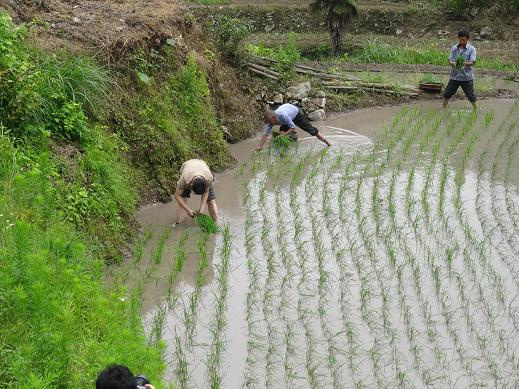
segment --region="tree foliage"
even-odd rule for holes
[[[355,0],[316,0],[310,4],[312,12],[320,14],[326,13],[326,21],[330,33],[331,39],[332,50],[335,55],[339,55],[342,36],[342,32],[347,26],[351,19],[358,15],[358,9]]]

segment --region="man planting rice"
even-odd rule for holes
[[[476,110],[476,104],[477,98],[474,92],[473,75],[473,67],[476,61],[477,56],[475,47],[468,43],[471,34],[467,31],[460,31],[458,34],[459,43],[453,46],[449,58],[449,63],[452,68],[449,82],[445,90],[444,95],[443,107],[446,108],[450,99],[457,91],[460,85],[466,96]]]
[[[183,163],[180,173],[180,178],[177,184],[175,194],[175,198],[177,202],[177,224],[181,223],[184,217],[184,210],[190,218],[194,218],[201,213],[207,208],[209,214],[216,223],[217,221],[217,211],[216,198],[213,187],[214,177],[207,164],[203,160],[197,159],[192,159]],[[196,211],[192,210],[187,204],[185,199],[190,197],[191,192],[201,196],[200,208]]]
[[[281,135],[294,135],[296,132],[296,126],[325,143],[326,145],[331,146],[329,142],[309,121],[305,114],[297,107],[291,104],[284,104],[274,111],[269,109],[264,113],[265,126],[263,131],[263,135],[257,148],[257,150],[261,150],[264,146],[268,138],[272,131],[273,126],[280,125],[280,131]]]

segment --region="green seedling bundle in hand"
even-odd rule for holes
[[[219,231],[218,225],[215,222],[210,216],[201,213],[197,215],[195,219],[197,224],[198,224],[202,231],[206,233],[218,233]]]
[[[457,58],[456,63],[456,69],[461,70],[463,69],[465,62],[465,60],[463,56],[461,55]]]
[[[286,135],[284,135],[278,134],[280,135],[275,135],[273,140],[272,141],[273,144],[276,149],[282,154],[287,151],[293,142],[293,140],[290,136]]]

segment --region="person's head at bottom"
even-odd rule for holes
[[[154,389],[145,376],[134,376],[127,366],[121,365],[110,365],[100,373],[96,381],[96,389],[139,389],[141,388]]]
[[[206,181],[203,177],[198,176],[193,179],[192,184],[192,188],[195,194],[197,195],[201,195],[205,192],[207,188]]]

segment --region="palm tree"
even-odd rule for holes
[[[355,0],[316,0],[310,4],[312,12],[321,14],[323,13],[327,13],[326,20],[331,38],[332,51],[334,55],[338,55],[340,51],[342,32],[346,27],[352,18],[358,15],[357,5]]]

